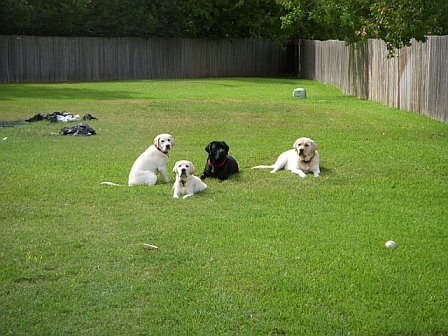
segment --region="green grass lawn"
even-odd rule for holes
[[[88,122],[98,133],[91,137],[66,137],[55,135],[65,125],[40,122],[0,128],[0,174],[3,182],[0,191],[0,335],[417,335],[448,335],[448,125],[424,117],[344,95],[334,87],[304,80],[284,79],[215,79],[47,84],[0,84],[0,121],[24,120],[39,112],[64,111],[82,115],[90,113],[100,119]],[[167,165],[170,172],[176,160],[187,159],[195,163],[199,175],[206,162],[205,145],[212,140],[226,140],[239,164],[241,173],[227,181],[206,180],[209,189],[186,200],[172,198],[172,181],[151,187],[115,187],[100,185],[101,180],[126,184],[131,164],[159,133],[172,133],[176,142]],[[316,140],[321,158],[321,177],[308,176],[303,179],[286,171],[271,175],[268,170],[250,170],[253,165],[270,164],[301,135]],[[307,88],[307,99],[292,99],[292,90],[297,87]],[[399,245],[396,250],[384,247],[386,240],[393,240]],[[159,251],[144,251],[144,243],[158,245]]]

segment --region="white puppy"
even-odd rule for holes
[[[183,195],[184,199],[193,195],[198,192],[205,190],[208,186],[198,177],[193,175],[195,172],[195,168],[192,162],[184,160],[176,161],[173,171],[176,175],[176,179],[173,186],[174,191],[173,198],[178,198]]]
[[[305,177],[307,172],[312,172],[317,178],[320,174],[319,161],[319,155],[317,151],[317,146],[314,141],[308,138],[303,137],[296,140],[293,145],[293,149],[287,151],[280,154],[274,165],[261,165],[252,168],[255,169],[260,169],[265,168],[272,169],[271,173],[275,173],[280,170],[287,170],[302,177]]]
[[[159,134],[154,140],[154,144],[152,145],[136,159],[131,169],[128,180],[128,186],[139,185],[152,185],[156,184],[157,180],[156,174],[159,172],[163,178],[165,182],[169,181],[167,170],[168,153],[172,148],[174,144],[174,138],[169,134]]]

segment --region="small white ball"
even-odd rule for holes
[[[386,247],[389,248],[397,248],[397,246],[395,242],[391,240],[389,242],[388,240],[385,244]]]

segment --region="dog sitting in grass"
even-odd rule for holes
[[[128,183],[129,186],[142,185],[149,185],[147,186],[155,185],[157,181],[157,173],[160,173],[165,183],[169,182],[169,178],[167,174],[167,169],[168,153],[172,148],[174,144],[174,138],[169,134],[160,134],[155,137],[153,144],[148,148],[137,158],[132,167],[129,174]],[[120,186],[120,184],[109,182],[102,182],[102,184]]]
[[[198,176],[194,176],[195,168],[192,162],[184,160],[176,161],[173,171],[175,173],[176,179],[173,186],[174,191],[173,198],[178,198],[183,195],[183,199],[192,196],[196,193],[205,190],[207,186]]]
[[[128,184],[129,186],[136,185],[154,185],[157,181],[156,173],[159,172],[162,176],[166,184],[169,180],[166,167],[168,159],[168,153],[174,144],[174,138],[169,134],[160,134],[155,138],[152,146],[151,146],[137,158],[132,167],[129,175]]]

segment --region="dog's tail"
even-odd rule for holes
[[[261,165],[257,166],[251,168],[253,169],[273,169],[274,167],[274,165]]]
[[[125,185],[119,184],[118,184],[111,182],[102,182],[100,183],[104,185],[117,186],[123,186]]]

